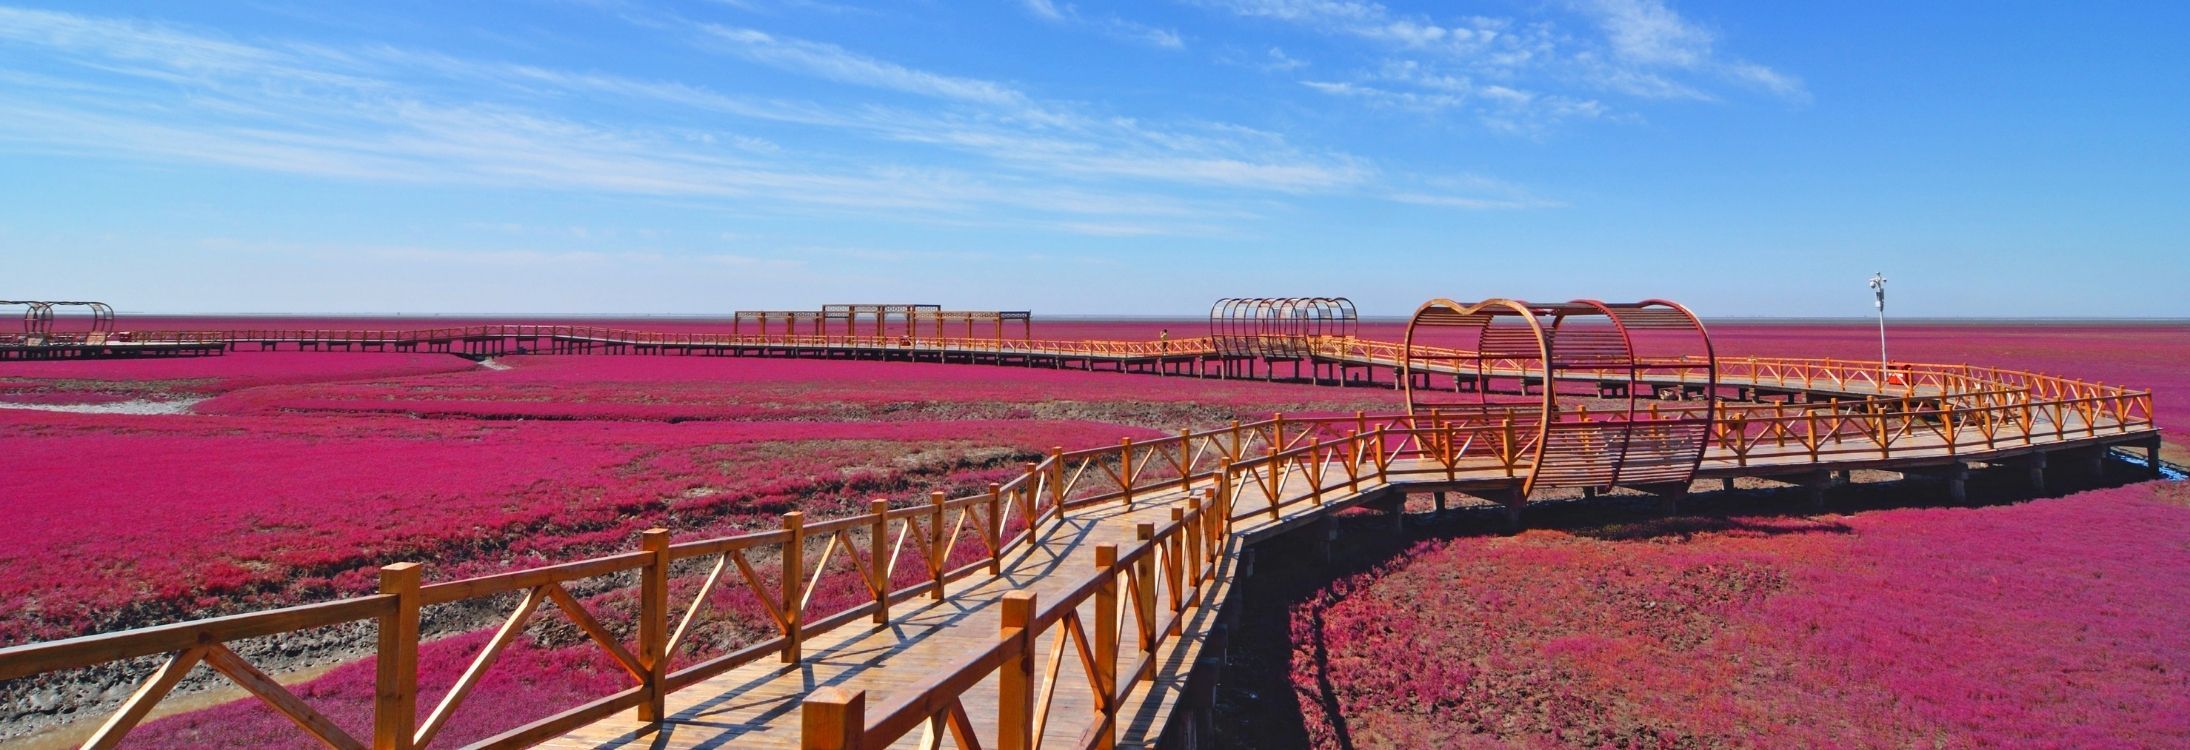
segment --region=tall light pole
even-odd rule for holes
[[[1874,273],[1869,282],[1869,287],[1874,291],[1879,331],[1881,369],[1879,387],[1885,388],[1889,369],[1884,312],[1885,308],[1885,287],[1887,280],[1881,273]]]

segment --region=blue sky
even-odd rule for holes
[[[1428,297],[1679,298],[1709,315],[1864,315],[1869,273],[1885,271],[1901,315],[2190,316],[2189,58],[2179,40],[2190,6],[2173,3],[1773,3],[1598,0],[1408,3],[1341,0],[1181,0],[1177,2],[725,0],[669,4],[601,2],[107,3],[0,5],[0,296],[95,298],[142,311],[701,313],[867,300],[1070,313],[1198,313],[1220,295],[1351,295],[1368,313],[1401,314]]]

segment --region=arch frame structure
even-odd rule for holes
[[[1664,494],[1682,494],[1699,469],[1717,419],[1718,363],[1707,329],[1688,307],[1664,299],[1618,304],[1589,299],[1560,303],[1535,303],[1499,297],[1467,304],[1440,297],[1425,303],[1410,318],[1403,344],[1401,383],[1410,416],[1418,425],[1480,429],[1482,439],[1498,442],[1502,462],[1524,480],[1518,490],[1523,500],[1537,488],[1605,489],[1622,486]],[[1704,408],[1661,411],[1637,397],[1667,387],[1673,396],[1701,395]],[[1447,398],[1430,384],[1440,375],[1451,378],[1453,394],[1475,391],[1472,404]],[[1430,346],[1428,332],[1459,328],[1459,339],[1451,346]],[[1585,382],[1595,392],[1575,395],[1570,389]],[[1493,399],[1493,393],[1518,397]]]
[[[1344,297],[1252,297],[1248,298],[1223,298],[1213,304],[1210,313],[1210,338],[1215,354],[1225,357],[1248,357],[1293,358],[1313,356],[1316,342],[1326,339],[1354,337],[1358,331],[1358,312],[1351,300]]]
[[[91,327],[86,334],[111,334],[115,331],[116,313],[110,305],[99,301],[37,300],[0,300],[0,306],[23,306],[25,310],[22,315],[22,333],[26,336],[36,336],[45,337],[54,335],[55,307],[84,307],[91,313]]]

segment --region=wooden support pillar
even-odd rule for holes
[[[863,746],[865,724],[864,707],[865,691],[852,691],[837,687],[824,687],[817,690],[801,703],[800,750],[857,750]]]
[[[1110,697],[1116,695],[1117,665],[1120,645],[1119,616],[1119,582],[1123,577],[1117,570],[1117,548],[1115,544],[1100,544],[1095,549],[1095,563],[1099,582],[1092,598],[1094,606],[1091,615],[1093,630],[1093,664],[1088,676],[1096,692],[1105,697],[1098,705],[1111,703]],[[1100,750],[1115,749],[1118,712],[1113,705],[1103,711],[1094,730],[1097,737],[1091,746]]]
[[[941,601],[946,598],[945,586],[948,563],[942,556],[947,545],[944,528],[947,514],[945,506],[947,498],[943,491],[932,491],[930,497],[930,525],[928,529],[928,547],[925,555],[930,569],[932,588],[929,595],[932,600]]]
[[[379,621],[373,743],[374,750],[411,750],[416,729],[417,669],[421,599],[419,594],[421,570],[419,564],[406,562],[382,566],[379,575],[379,593],[396,596],[395,606]]]
[[[1004,529],[1003,525],[1004,507],[1000,483],[991,482],[988,486],[988,516],[984,521],[984,530],[990,558],[989,575],[1001,575],[1001,560],[1003,552],[1003,541]]]
[[[668,672],[668,654],[666,649],[668,633],[668,583],[671,562],[669,531],[654,527],[641,533],[641,547],[652,557],[642,570],[640,619],[638,624],[640,659],[647,671],[642,686],[645,699],[638,707],[637,718],[644,722],[658,722],[666,717],[664,681]]]
[[[2088,475],[2096,479],[2104,476],[2105,470],[2105,461],[2107,449],[2103,447],[2096,447],[2084,451],[2085,470]]]
[[[998,670],[998,692],[999,698],[997,747],[1001,750],[1030,750],[1035,746],[1034,729],[1037,686],[1035,649],[1036,639],[1033,628],[1037,606],[1035,594],[1027,591],[1012,591],[1003,595],[1001,611],[1000,638],[1018,641]]]
[[[1813,512],[1822,511],[1826,508],[1826,492],[1834,483],[1830,472],[1819,470],[1806,475],[1800,480],[1800,486],[1804,489],[1808,505]]]
[[[1433,495],[1436,510],[1438,514],[1442,515],[1447,509],[1447,494],[1443,491],[1436,491]]]
[[[1836,484],[1843,485],[1852,484],[1851,471],[1843,469],[1836,472]]]
[[[2147,455],[2147,465],[2150,478],[2157,479],[2163,477],[2163,464],[2161,456],[2162,448],[2162,441],[2155,437],[2145,443],[2144,447]]]
[[[1947,483],[1947,488],[1950,501],[1957,504],[1966,503],[1968,498],[1966,486],[1969,465],[1965,462],[1956,462],[1948,467],[1944,473]]]
[[[791,535],[785,540],[781,560],[781,610],[785,618],[784,629],[785,642],[781,656],[782,663],[796,665],[802,658],[802,643],[804,620],[801,591],[804,583],[804,543],[803,512],[791,511],[782,516],[783,529]]]
[[[1155,552],[1155,524],[1151,522],[1142,522],[1135,525],[1135,537],[1143,547],[1149,547],[1150,551],[1140,556],[1135,566],[1136,600],[1138,604],[1137,615],[1144,618],[1146,623],[1138,632],[1139,648],[1143,657],[1152,659],[1154,655],[1156,634],[1153,628],[1161,618],[1157,611],[1160,606],[1157,587],[1159,574],[1158,556]],[[1156,669],[1137,676],[1140,681],[1154,681]]]
[[[2027,457],[2025,461],[2028,474],[2028,480],[2034,493],[2042,494],[2046,492],[2046,480],[2047,454],[2043,452],[2036,452]]]
[[[1655,495],[1658,499],[1658,509],[1661,514],[1672,515],[1679,513],[1682,500],[1689,494],[1691,483],[1683,481],[1659,483],[1641,486],[1636,488]]]
[[[1730,476],[1722,478],[1721,483],[1721,491],[1726,492],[1731,492],[1735,490],[1735,479]]]
[[[876,607],[871,621],[880,626],[890,621],[890,591],[893,585],[887,570],[889,557],[883,552],[890,547],[888,532],[889,514],[889,500],[877,498],[870,501],[870,515],[874,517],[869,528],[869,585],[875,599]]]

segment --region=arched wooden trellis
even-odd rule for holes
[[[1717,365],[1707,330],[1689,309],[1664,299],[1622,304],[1588,300],[1547,304],[1498,298],[1466,304],[1439,298],[1420,306],[1407,327],[1403,376],[1409,411],[1419,425],[1483,430],[1484,439],[1498,441],[1503,459],[1526,470],[1522,497],[1539,487],[1635,488],[1676,493],[1694,478],[1716,416]],[[1701,392],[1703,409],[1646,409],[1638,396],[1665,387],[1679,394]],[[1433,387],[1438,377],[1449,378],[1450,390]],[[1606,382],[1616,398],[1606,398]]]
[[[90,333],[108,333],[114,330],[116,315],[111,305],[95,301],[18,301],[0,300],[0,306],[25,306],[22,318],[22,329],[25,334],[52,334],[56,307],[82,307],[87,309],[91,316]]]
[[[1357,332],[1358,314],[1352,302],[1345,297],[1308,297],[1264,298],[1223,298],[1213,305],[1210,314],[1210,335],[1217,354],[1224,356],[1300,357],[1312,354],[1312,344],[1317,338],[1354,336]]]

